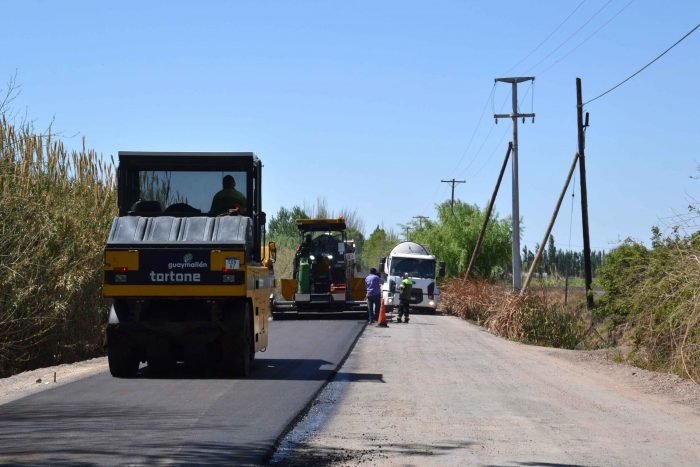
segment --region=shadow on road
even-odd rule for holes
[[[192,420],[198,416],[197,412],[183,408],[172,410],[136,406],[126,407],[74,403],[54,404],[50,411],[36,407],[26,401],[3,406],[0,412],[0,465],[61,465],[84,466],[135,464],[146,465],[169,463],[180,465],[225,465],[256,464],[267,455],[270,449],[270,443],[247,442],[233,439],[229,442],[203,442],[195,439],[208,436],[211,431],[227,430],[234,434],[241,427],[233,423],[223,425],[219,422],[193,425]],[[154,420],[159,420],[155,427]]]
[[[340,312],[334,311],[309,311],[305,312],[291,311],[286,312],[273,312],[273,317],[275,321],[294,320],[366,320],[367,315],[367,311],[344,311]]]
[[[241,381],[252,380],[319,381],[326,381],[335,375],[336,380],[352,382],[384,382],[382,373],[353,373],[341,372],[335,373],[333,363],[320,359],[270,359],[260,358],[253,361],[250,377],[241,378]],[[203,366],[199,367],[188,366],[180,363],[168,370],[153,371],[147,366],[140,369],[137,379],[235,379],[227,376],[221,369]]]

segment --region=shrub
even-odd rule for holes
[[[599,318],[609,320],[612,337],[616,343],[632,344],[632,351],[629,356],[631,362],[646,368],[671,371],[700,382],[700,246],[696,236],[674,236],[662,238],[656,228],[651,249],[629,239],[609,254],[601,270],[600,281],[606,292],[596,313]]]

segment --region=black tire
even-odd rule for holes
[[[234,337],[232,344],[230,370],[234,377],[249,377],[251,369],[251,363],[254,357],[252,345],[252,337],[251,316],[249,304],[247,302],[241,309],[236,311],[234,317],[235,329],[233,333]]]
[[[150,374],[155,375],[170,375],[174,370],[176,364],[172,357],[166,356],[150,358],[148,360],[148,369]]]
[[[108,362],[111,375],[118,378],[133,378],[137,376],[139,366],[139,362],[138,358],[134,356],[133,351],[127,347],[110,345],[108,348]]]

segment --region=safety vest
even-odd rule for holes
[[[411,280],[407,278],[403,279],[403,280],[400,285],[400,299],[403,300],[410,300],[411,296],[412,286],[413,284]]]

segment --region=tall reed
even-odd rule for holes
[[[113,217],[116,213],[113,166],[83,144],[79,151],[68,151],[62,142],[48,134],[39,134],[29,125],[15,127],[3,117],[0,121],[0,376],[44,365],[70,361],[101,353],[101,329],[106,316],[106,303],[101,297],[101,251]]]

